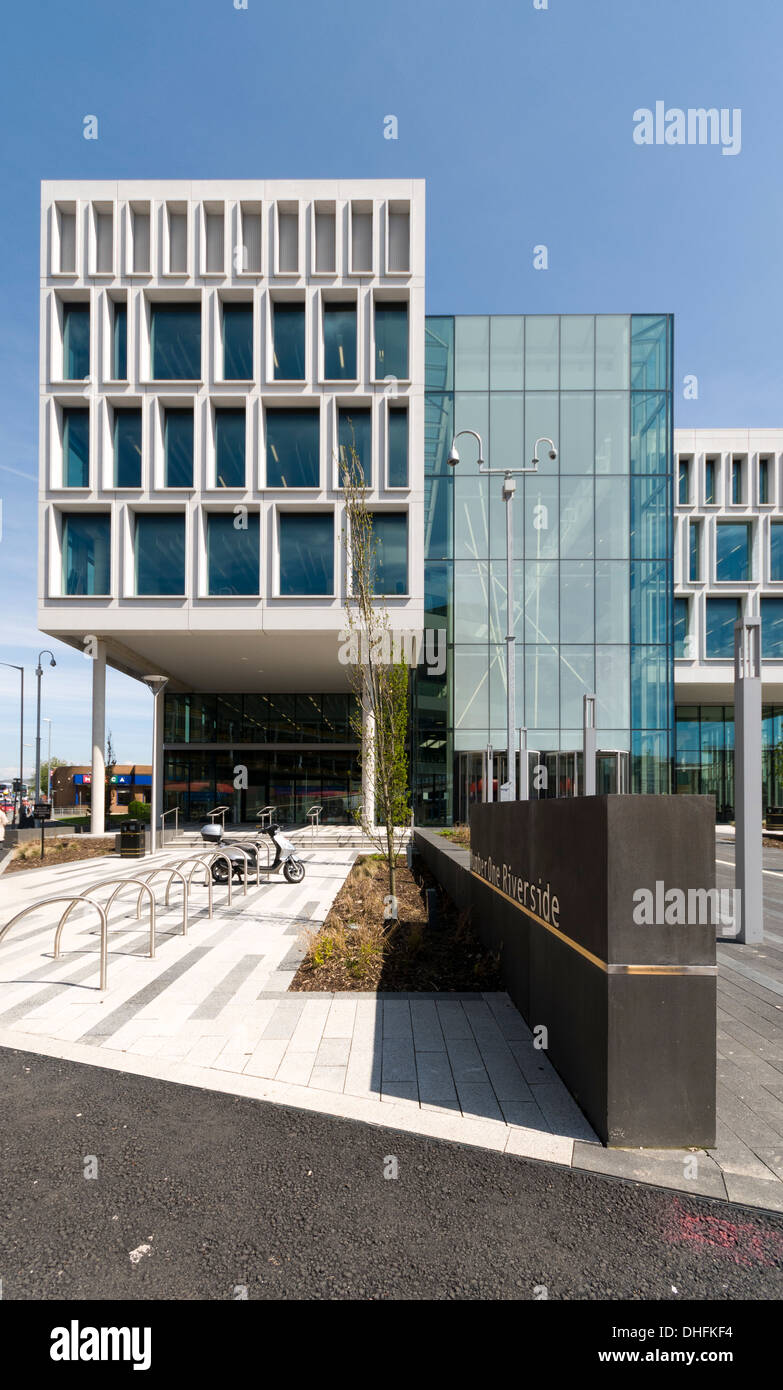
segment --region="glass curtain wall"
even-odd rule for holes
[[[513,621],[516,640],[516,726],[527,728],[528,747],[551,755],[570,754],[582,746],[582,696],[595,693],[599,748],[624,754],[632,791],[670,790],[673,712],[671,321],[666,315],[428,317],[426,359],[425,491],[425,604],[432,648],[417,671],[414,712],[417,759],[414,782],[417,818],[434,822],[456,815],[455,783],[465,781],[456,754],[481,754],[488,744],[506,757],[506,530],[500,479],[479,474],[477,443],[467,435],[460,440],[460,464],[452,471],[446,462],[453,433],[465,428],[480,433],[489,467],[529,467],[537,437],[550,436],[559,448],[555,462],[542,449],[537,472],[518,479],[513,504]],[[482,778],[470,775],[466,782],[480,794]],[[547,792],[557,794],[558,773]]]

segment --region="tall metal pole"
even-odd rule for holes
[[[49,664],[53,667],[57,664],[51,650],[45,649],[38,654],[38,664],[36,669],[37,685],[37,707],[35,753],[35,771],[34,800],[38,800],[40,796],[40,772],[41,768],[40,749],[41,699],[41,683],[43,671],[41,664],[41,659],[44,654],[48,654],[51,659]]]
[[[503,493],[506,511],[506,548],[507,610],[506,659],[507,671],[507,800],[515,801],[517,796],[516,761],[514,737],[516,710],[515,681],[515,644],[513,602],[513,529],[512,506],[516,488],[515,479],[507,472],[503,481]]]
[[[527,727],[520,727],[518,731],[519,745],[519,760],[520,764],[519,783],[519,798],[525,800],[529,799],[529,781],[527,747]]]
[[[735,780],[736,784],[735,885],[739,893],[739,925],[735,908],[735,926],[740,925],[735,939],[744,943],[762,942],[764,935],[763,910],[761,740],[762,720],[760,646],[760,620],[756,617],[738,621],[735,625],[734,686],[735,694]]]
[[[596,738],[595,709],[596,695],[587,693],[583,698],[583,751],[584,773],[584,796],[592,796],[596,795]]]
[[[19,754],[20,758],[19,771],[19,796],[17,818],[17,826],[21,825],[22,793],[24,757],[24,668],[13,663],[0,662],[0,664],[10,669],[16,669],[20,674],[20,735]],[[16,801],[14,803],[16,811]]]

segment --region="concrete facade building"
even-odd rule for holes
[[[733,678],[734,622],[739,618],[760,618],[761,630],[763,723],[762,776],[764,806],[779,805],[783,799],[783,781],[777,748],[783,748],[783,430],[676,430],[675,435],[675,654],[676,790],[715,795],[718,819],[734,819],[734,699]]]
[[[166,675],[166,716],[158,731],[159,804],[164,804],[163,776],[187,813],[206,812],[208,800],[229,798],[236,818],[252,817],[258,805],[277,798],[294,817],[305,800],[328,801],[341,819],[358,795],[357,745],[348,725],[348,676],[339,656],[349,582],[338,459],[353,445],[360,457],[378,541],[376,582],[395,630],[421,634],[423,617],[424,291],[425,208],[422,181],[55,182],[42,185],[41,281],[39,626],[93,659],[93,782],[103,782],[105,664],[136,677]],[[238,791],[230,775],[239,745],[250,782]],[[240,697],[239,708],[217,708],[220,694]]]

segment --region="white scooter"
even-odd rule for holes
[[[239,880],[243,878],[245,861],[249,870],[258,868],[261,873],[275,874],[281,867],[286,881],[292,884],[301,882],[305,875],[305,866],[297,857],[295,844],[283,835],[278,824],[273,823],[261,830],[254,841],[245,842],[225,840],[222,826],[212,823],[202,827],[201,834],[202,840],[218,849],[230,859],[232,878]],[[212,864],[212,878],[215,883],[226,884],[228,876],[228,870],[225,860],[221,859]],[[275,846],[274,860],[263,862],[259,855],[261,835],[267,836]]]

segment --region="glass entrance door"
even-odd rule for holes
[[[597,795],[620,794],[627,794],[629,787],[629,764],[630,756],[627,751],[619,750],[599,750],[596,755],[596,791]]]

